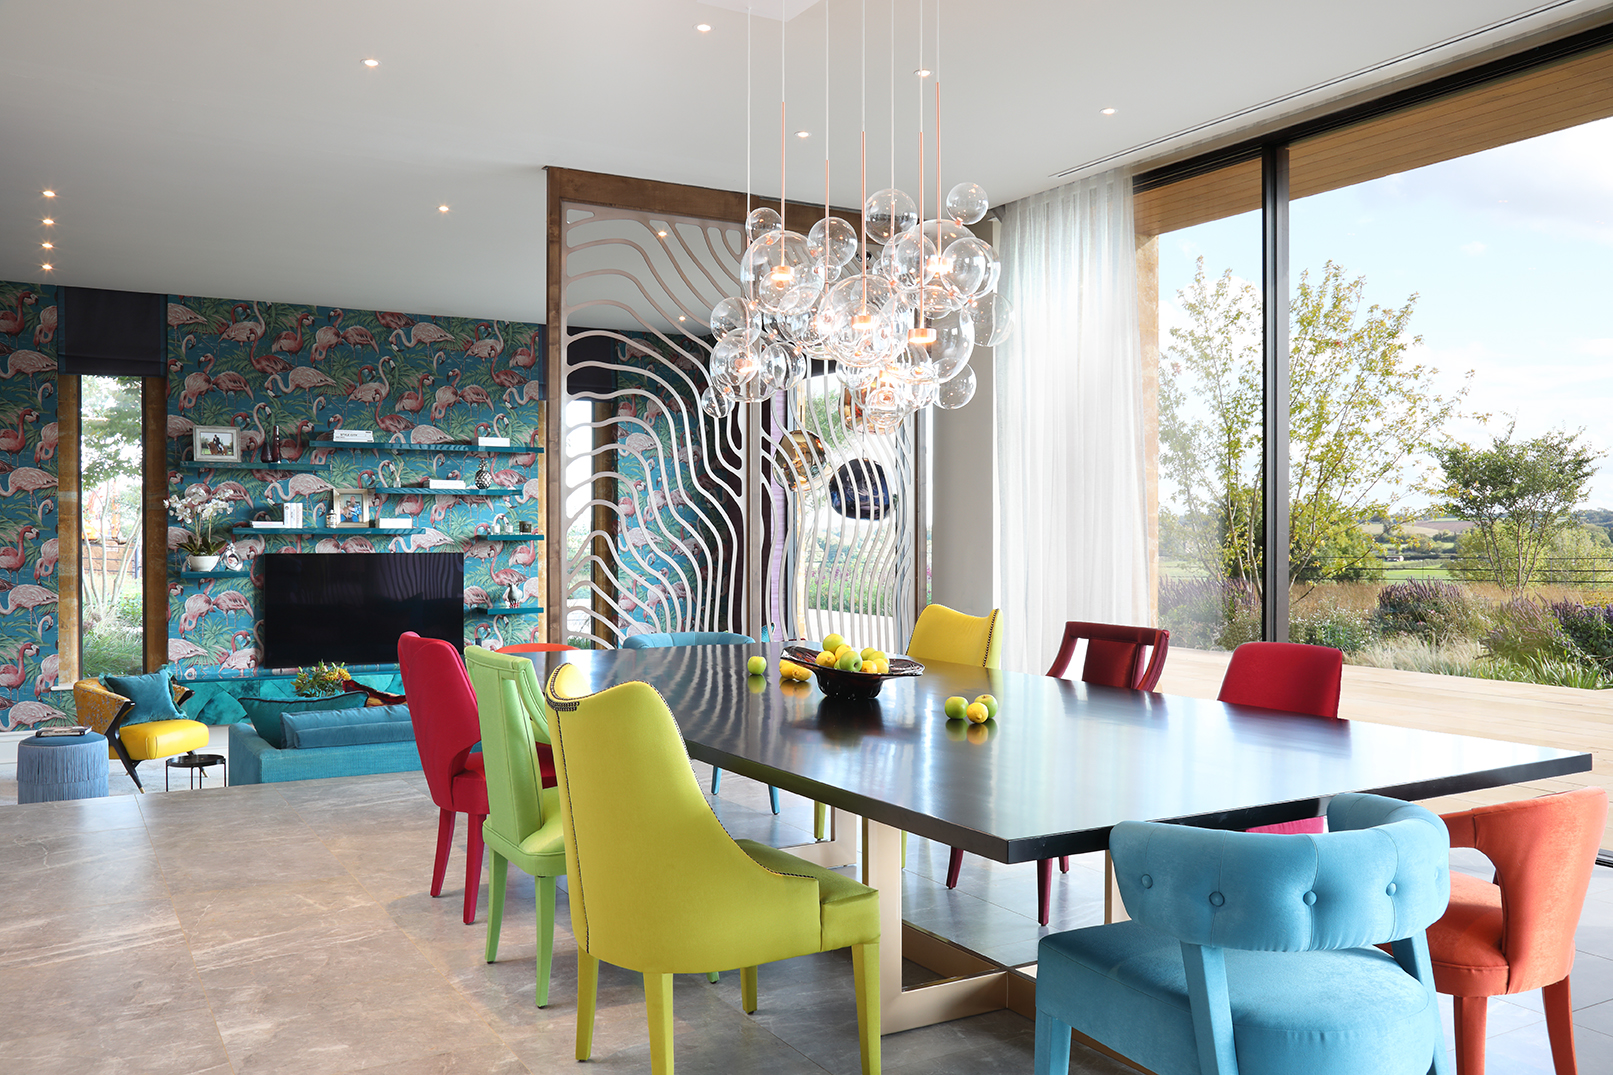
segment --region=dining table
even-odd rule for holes
[[[1333,795],[1358,791],[1417,801],[1591,770],[1589,753],[1354,720],[1336,720],[967,665],[926,661],[921,675],[886,679],[875,699],[827,698],[818,684],[779,680],[779,641],[767,644],[533,653],[540,668],[577,664],[594,690],[637,679],[654,686],[669,705],[692,758],[829,805],[829,838],[787,849],[815,863],[835,867],[861,862],[863,881],[881,892],[881,1028],[885,1034],[1006,1007],[1032,1010],[1035,967],[1008,967],[902,919],[902,832],[1009,864],[1106,850],[1110,829],[1121,821],[1141,819],[1235,830],[1320,815]],[[997,716],[980,724],[945,718],[944,700],[987,693],[999,700]],[[903,957],[941,977],[903,987]],[[747,659],[764,655],[770,674],[748,675]]]

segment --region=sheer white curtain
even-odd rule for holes
[[[1131,176],[1119,169],[1006,205],[1002,233],[1003,288],[1018,312],[1018,328],[995,352],[997,576],[995,590],[1001,602],[1005,668],[1045,673],[1069,619],[1147,625],[1149,614],[1143,403]]]

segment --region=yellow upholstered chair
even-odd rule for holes
[[[732,840],[715,817],[694,775],[676,722],[660,695],[646,683],[628,682],[588,696],[582,672],[569,663],[555,670],[545,688],[554,745],[572,927],[579,948],[577,1059],[590,1058],[600,960],[643,973],[653,1075],[671,1075],[673,1065],[672,974],[741,968],[742,1007],[749,1013],[757,1008],[757,966],[761,963],[851,946],[863,1074],[876,1075],[880,1069],[878,892],[841,875],[756,842]]]
[[[938,661],[996,669],[1000,668],[1001,637],[997,629],[999,611],[994,609],[984,617],[972,616],[939,604],[930,604],[919,615],[906,651],[907,655],[918,661]]]
[[[472,645],[465,647],[465,664],[476,698],[481,733],[489,811],[483,827],[484,842],[491,855],[491,888],[485,958],[490,963],[496,960],[504,908],[508,866],[511,862],[535,879],[537,904],[536,1006],[547,1006],[552,954],[556,878],[566,873],[557,788],[544,788],[535,747],[535,734],[548,743],[549,735],[533,662],[523,657],[509,656]]]
[[[136,770],[140,761],[166,758],[194,751],[209,744],[208,725],[189,719],[139,719],[143,714],[140,702],[110,689],[98,679],[85,679],[74,682],[75,707],[79,723],[108,737],[108,757],[120,760],[141,793],[145,790]],[[177,707],[194,693],[171,679],[166,684],[156,683],[150,689],[165,691],[173,702],[167,708],[177,715]],[[127,677],[145,679],[152,677]]]

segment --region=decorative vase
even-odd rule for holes
[[[268,451],[268,457],[266,461],[272,463],[278,463],[282,461],[281,442],[281,436],[279,427],[276,422],[272,427],[271,437],[266,444]]]
[[[216,569],[220,559],[220,555],[201,555],[191,554],[188,558],[189,569],[195,571],[210,571]]]

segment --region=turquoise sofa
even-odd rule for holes
[[[276,748],[263,739],[249,722],[229,725],[230,783],[239,785],[397,772],[420,771],[421,763],[414,740],[293,749]]]

